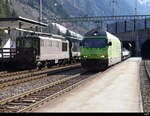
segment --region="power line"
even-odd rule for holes
[[[53,22],[61,23],[65,22],[63,23],[67,22],[65,23],[70,22],[88,22],[103,21],[120,21],[127,20],[142,19],[149,19],[150,17],[150,15],[135,15],[137,16],[133,15],[121,15],[119,16],[94,16],[88,17],[90,16],[82,17],[77,17],[63,18],[51,18],[49,19]]]

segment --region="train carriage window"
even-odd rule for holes
[[[56,47],[56,41],[53,41],[53,47]]]
[[[62,51],[67,51],[67,43],[62,43]]]
[[[52,41],[50,39],[48,42],[48,46],[51,47],[52,47]]]
[[[40,42],[40,46],[43,47],[44,47],[44,40],[41,40]]]
[[[51,42],[51,47],[53,47],[53,43],[54,44],[52,40]]]
[[[56,47],[60,48],[59,47],[59,42],[56,42]]]

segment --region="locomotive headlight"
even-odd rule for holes
[[[101,58],[105,58],[104,54],[102,57],[101,55]]]
[[[39,59],[41,57],[37,56],[36,55],[36,59]]]
[[[87,58],[87,56],[84,56],[84,58]]]

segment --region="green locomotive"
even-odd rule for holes
[[[82,41],[80,50],[81,56],[81,63],[83,67],[84,68],[90,70],[102,70],[107,68],[108,67],[121,61],[121,45],[122,47],[120,40],[115,36],[108,32],[104,32],[92,31],[94,32],[90,32],[86,34],[85,35],[83,41]]]

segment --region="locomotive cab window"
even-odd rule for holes
[[[40,40],[40,46],[43,47],[44,47],[44,40]]]
[[[59,42],[56,42],[56,47],[59,48]]]
[[[37,37],[37,39],[31,38],[19,38],[18,37],[17,42],[16,44],[18,48],[37,48],[38,46],[39,41]]]
[[[52,41],[50,39],[48,42],[48,46],[51,47],[52,47]]]
[[[18,38],[17,45],[18,48],[31,48],[32,46],[32,39]]]
[[[23,47],[26,48],[31,48],[32,46],[33,40],[31,39],[24,39],[24,43]]]
[[[74,42],[72,46],[72,50],[75,52],[78,52],[80,49],[81,48],[77,46],[79,46],[79,43],[75,42]]]
[[[107,40],[104,38],[95,38],[97,39],[93,38],[89,38],[91,39],[84,39],[82,42],[83,45],[82,46],[86,48],[103,48],[107,46],[108,44],[107,45]]]
[[[62,51],[67,51],[67,43],[62,43]]]

